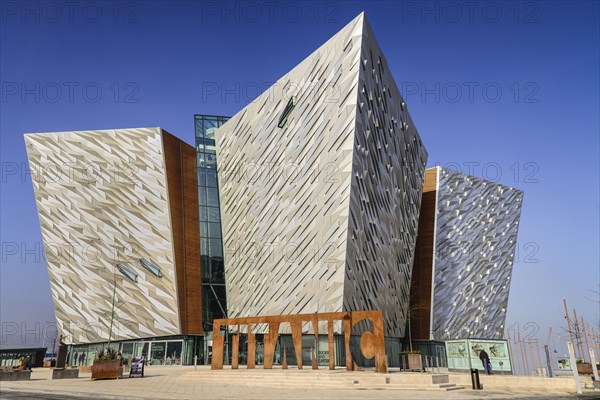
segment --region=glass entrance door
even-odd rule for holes
[[[166,365],[166,359],[165,355],[166,349],[166,342],[152,342],[151,345],[150,358],[148,361],[148,365]]]
[[[168,342],[167,341],[166,362],[167,365],[181,365],[182,361],[181,357],[182,355],[183,341],[172,341]],[[200,360],[197,361],[200,363]]]
[[[149,344],[149,342],[137,342],[139,343],[135,343],[134,356],[135,357],[139,357],[143,356],[144,360],[148,360]]]
[[[444,346],[435,346],[436,356],[439,361],[439,367],[447,367],[446,353],[445,348]]]

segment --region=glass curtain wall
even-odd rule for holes
[[[227,121],[230,117],[199,115],[195,115],[195,133],[197,154],[200,226],[202,286],[202,305],[203,327],[206,332],[212,332],[212,323],[214,319],[225,318],[227,308],[226,299],[223,249],[217,175],[215,136],[215,130]]]
[[[147,365],[194,365],[194,356],[198,356],[198,362],[202,361],[200,351],[203,347],[203,338],[199,335],[193,336],[176,336],[157,338],[151,338],[120,342],[112,342],[110,346],[121,352],[122,359],[124,367],[130,365],[132,358],[143,356]],[[70,345],[67,362],[70,366],[87,366],[92,365],[97,352],[107,347],[107,343],[96,343],[92,344]]]

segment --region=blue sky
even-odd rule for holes
[[[598,304],[585,299],[599,289],[599,3],[590,1],[488,2],[481,3],[392,1],[346,2],[199,2],[195,1],[97,2],[22,2],[2,1],[0,69],[2,88],[0,128],[2,167],[1,208],[1,319],[33,331],[54,319],[32,186],[25,170],[26,154],[22,133],[149,126],[160,126],[193,144],[193,113],[233,115],[323,43],[364,9],[429,153],[429,164],[457,168],[525,191],[518,250],[508,311],[508,325],[534,323],[539,327],[538,337],[545,339],[549,325],[559,332],[564,328],[562,298],[590,323],[600,324]],[[25,338],[29,343],[44,336],[30,334]]]

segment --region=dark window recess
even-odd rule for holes
[[[121,263],[119,263],[116,265],[120,272],[132,281],[137,283],[138,281],[138,276],[134,271],[131,266]]]
[[[293,96],[292,97],[288,102],[279,120],[278,125],[279,128],[283,128],[285,125],[289,116],[296,105],[296,98],[297,97]]]
[[[156,276],[160,278],[162,277],[161,268],[152,262],[145,259],[139,259],[140,263],[143,267]]]

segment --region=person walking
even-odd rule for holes
[[[31,359],[29,355],[27,355],[25,360],[24,369],[27,370],[31,371]]]
[[[479,354],[479,357],[482,362],[483,365],[485,370],[488,375],[491,375],[491,366],[489,356],[485,351],[486,350],[482,349]]]

